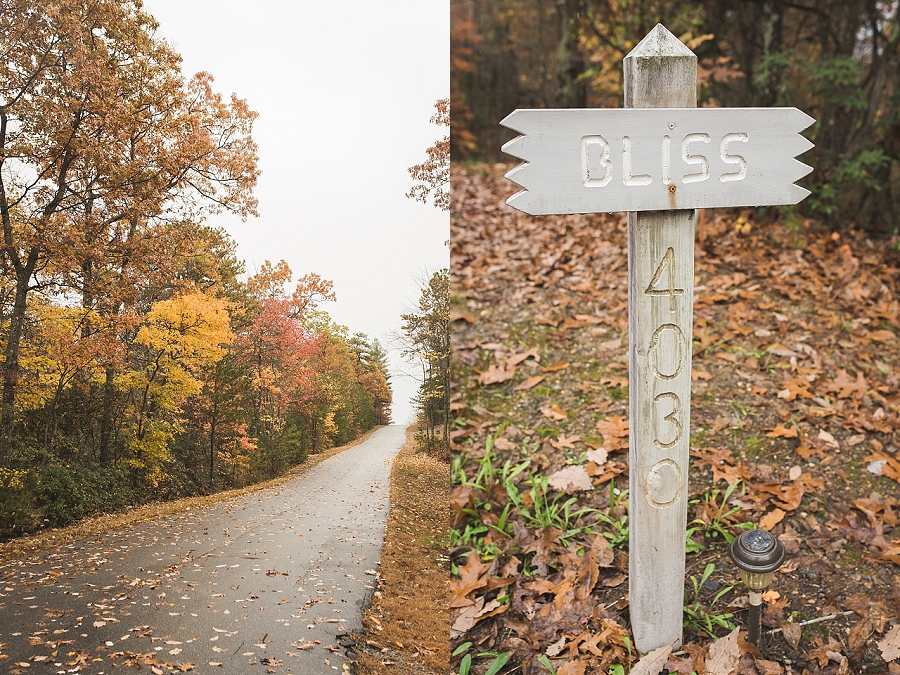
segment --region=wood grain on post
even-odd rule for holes
[[[689,455],[692,316],[695,212],[691,210],[628,212],[630,414],[629,585],[631,624],[637,650],[644,653],[665,645],[681,645]],[[624,58],[625,108],[696,108],[697,61],[696,56],[660,23]],[[679,156],[684,136],[697,130],[681,129],[672,122],[668,139],[674,158]],[[676,195],[678,184],[653,181],[660,189]],[[637,180],[645,168],[635,167],[625,179]],[[663,152],[660,159],[665,177],[668,157]]]

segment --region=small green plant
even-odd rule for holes
[[[733,586],[728,586],[718,591],[706,607],[700,597],[704,586],[710,578],[715,569],[715,565],[709,562],[700,578],[691,575],[689,579],[691,583],[692,597],[688,597],[688,589],[685,589],[684,626],[695,633],[705,635],[714,638],[716,629],[721,628],[734,631],[735,626],[730,620],[734,614],[724,612],[720,614],[714,613],[713,608],[724,595],[733,589]]]
[[[740,493],[744,495],[745,487],[742,481],[738,480],[733,484],[728,485],[724,492],[716,488],[705,491],[700,499],[691,500],[689,504],[695,507],[696,517],[689,522],[686,535],[688,552],[694,552],[704,549],[703,544],[693,540],[693,534],[702,534],[704,538],[713,538],[721,536],[729,545],[736,535],[730,533],[730,529],[752,529],[753,524],[748,522],[737,522],[737,513],[741,510],[741,506],[734,506],[729,508],[728,501],[736,488],[740,487]]]
[[[491,652],[484,652],[475,655],[475,658],[494,658],[483,675],[495,675],[506,665],[511,655],[507,652],[501,653]],[[469,675],[474,657],[470,654],[466,653],[461,660],[458,675]],[[457,647],[452,654],[454,657],[467,651],[472,646],[472,642],[465,642]]]
[[[483,675],[495,675],[505,666],[511,655],[507,652],[499,654],[486,652],[478,655],[478,656],[494,657],[494,661],[489,666]]]
[[[538,657],[538,661],[543,665],[550,671],[551,675],[556,675],[557,671],[553,667],[548,657],[544,653]]]
[[[612,548],[622,548],[627,544],[629,537],[627,506],[628,490],[621,491],[617,494],[612,481],[609,485],[609,507],[608,512],[598,511],[596,518],[610,527],[611,531],[604,531],[603,535],[608,539]]]
[[[469,654],[465,654],[460,662],[459,675],[468,675],[470,671],[472,662],[472,656]],[[452,658],[467,651],[471,647],[472,643],[470,642],[465,642],[458,646],[452,653]]]
[[[585,526],[579,523],[580,518],[596,510],[585,507],[576,510],[572,508],[578,501],[578,497],[571,497],[563,501],[563,495],[559,494],[548,500],[549,483],[547,477],[531,475],[529,479],[531,487],[525,494],[530,498],[526,501],[522,496],[518,510],[527,527],[532,528],[552,527],[563,532],[558,537],[559,541],[566,545],[577,535],[585,530]]]

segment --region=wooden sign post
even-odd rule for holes
[[[812,170],[793,158],[813,145],[798,134],[815,120],[795,109],[696,109],[697,57],[663,26],[658,24],[624,59],[626,109],[516,110],[501,123],[523,134],[502,149],[526,161],[506,175],[527,189],[509,198],[508,204],[533,215],[628,211],[629,370],[630,413],[629,584],[631,621],[636,648],[641,652],[681,643],[688,485],[695,210],[703,207],[786,204],[798,203],[809,192],[791,184]]]

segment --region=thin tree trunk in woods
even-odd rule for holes
[[[583,73],[583,62],[578,53],[578,30],[579,0],[563,0],[559,3],[560,23],[560,40],[557,53],[558,105],[563,108],[586,107],[586,90],[583,84],[578,82],[578,77]]]
[[[210,492],[213,492],[214,476],[215,437],[216,427],[217,405],[214,401],[210,417],[210,431],[209,454],[209,480]],[[213,393],[215,396],[215,391]]]
[[[13,310],[10,319],[10,328],[5,353],[5,361],[3,371],[2,413],[0,413],[0,465],[6,465],[9,460],[8,454],[13,435],[15,416],[15,405],[16,391],[20,377],[19,358],[20,345],[26,319],[27,297],[30,281],[35,269],[38,257],[38,248],[32,248],[23,266],[17,256],[13,259],[16,272],[16,289]]]
[[[114,369],[106,369],[101,413],[100,436],[100,459],[101,463],[107,463],[111,460],[110,445],[110,440],[112,428],[112,407],[114,395]]]

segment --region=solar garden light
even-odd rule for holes
[[[777,569],[782,565],[785,559],[785,549],[779,540],[767,531],[755,529],[743,532],[732,541],[729,551],[731,558],[740,571],[741,579],[749,590],[749,615],[748,640],[754,644],[758,641],[761,619],[762,591],[769,586]]]

